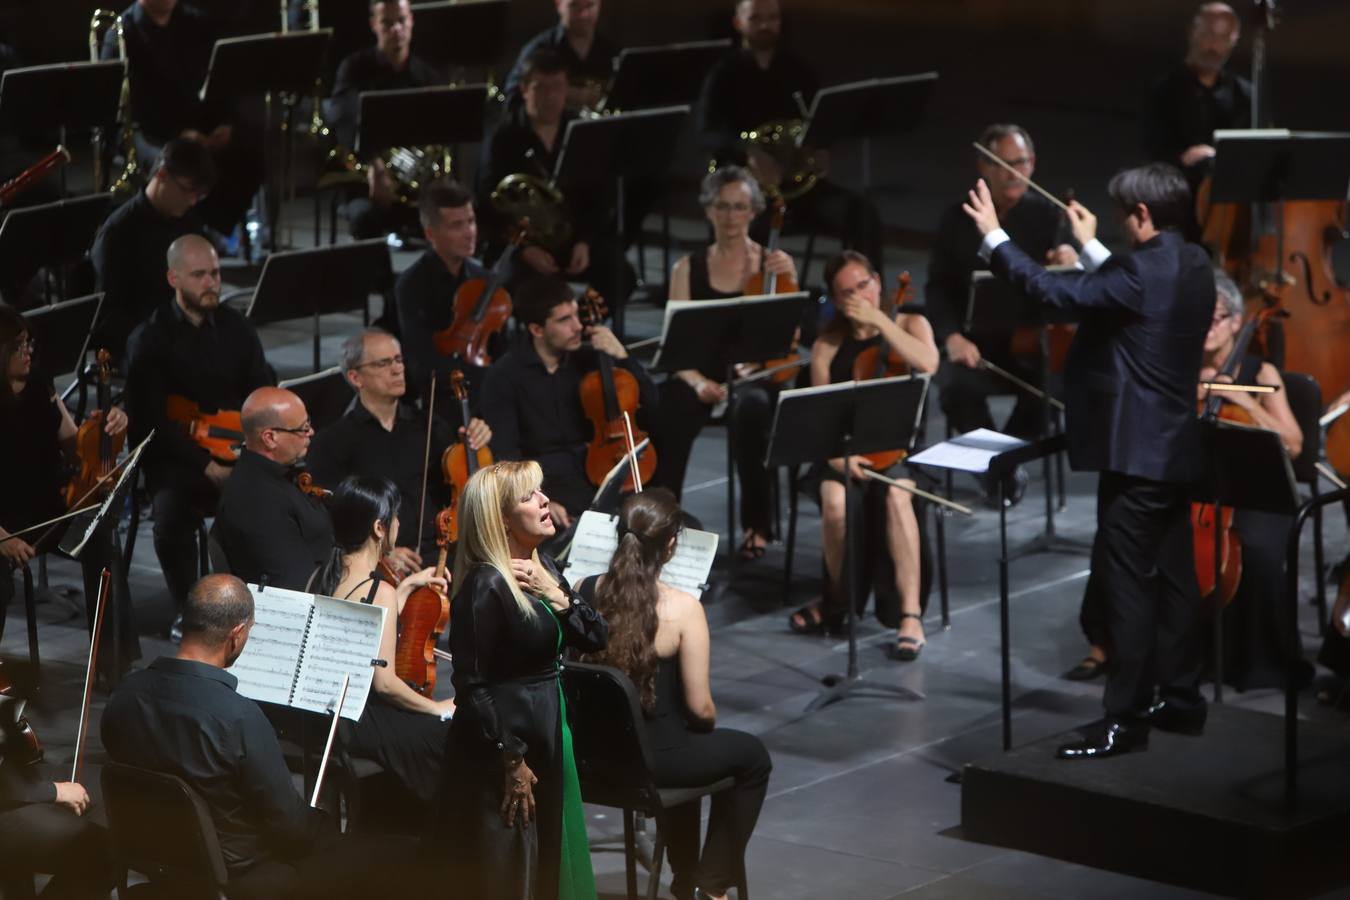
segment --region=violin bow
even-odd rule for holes
[[[343,678],[333,713],[333,717],[326,743],[320,763],[310,804],[310,808],[317,808],[328,764],[349,686],[351,675],[346,673]]]
[[[643,488],[636,455],[631,420],[626,410],[623,414],[623,419],[625,430],[625,437],[630,468],[635,493],[641,493]]]
[[[434,373],[431,380],[428,403],[423,472],[421,482],[421,493],[419,507],[417,540],[416,549],[420,553],[424,533],[425,517],[425,507],[427,495],[427,484],[429,472],[429,462],[433,422],[434,407],[437,377]]]
[[[1034,181],[978,142],[972,142],[972,146],[988,158],[1014,175],[1051,202],[1067,214],[1070,210],[1065,203],[1048,191],[1043,188]]]
[[[1015,386],[1025,391],[1043,402],[1047,402],[1056,409],[1062,411],[1066,408],[1064,403],[1041,389],[1034,386],[1013,374],[982,357],[978,362],[981,367],[1006,380]]]
[[[86,672],[85,683],[76,738],[72,770],[71,781],[79,783],[88,733],[88,728],[95,677],[95,666],[99,650],[100,640],[110,590],[111,572],[107,567],[101,572]]]

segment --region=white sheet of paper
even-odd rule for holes
[[[381,634],[387,609],[371,604],[320,596],[314,598],[314,615],[310,625],[309,639],[300,668],[291,705],[321,713],[327,712],[336,702],[344,675],[350,675],[350,681],[341,716],[353,720],[359,719],[367,701],[372,682],[374,668],[370,661],[379,655]]]
[[[248,585],[254,598],[255,621],[242,653],[228,671],[238,679],[237,693],[258,701],[285,705],[289,703],[297,662],[303,648],[305,632],[312,603],[312,595],[276,588],[261,590],[255,585]]]
[[[978,473],[987,472],[992,458],[1004,452],[1027,445],[1026,441],[990,430],[981,428],[934,445],[907,459],[911,463]]]
[[[589,510],[582,514],[575,531],[564,574],[573,586],[586,577],[607,572],[618,541],[615,528],[618,517]],[[717,552],[719,534],[684,528],[677,542],[675,554],[662,571],[661,581],[699,597],[707,581]]]

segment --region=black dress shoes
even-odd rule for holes
[[[1145,724],[1108,718],[1096,723],[1083,730],[1084,740],[1063,745],[1056,752],[1059,759],[1091,759],[1104,758],[1147,748],[1149,727]]]
[[[1203,732],[1207,716],[1207,708],[1204,704],[1194,708],[1179,708],[1165,700],[1161,700],[1151,706],[1139,717],[1141,721],[1160,730],[1190,736],[1200,736]]]

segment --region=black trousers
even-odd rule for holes
[[[1194,566],[1189,494],[1186,487],[1106,471],[1100,475],[1098,490],[1098,528],[1093,547],[1092,570],[1100,575],[1101,594],[1105,600],[1107,629],[1111,639],[1113,666],[1104,691],[1105,713],[1111,717],[1128,717],[1152,702],[1155,684],[1162,699],[1179,709],[1194,709],[1205,705],[1199,691],[1199,598]]]
[[[1005,433],[1024,439],[1033,439],[1041,433],[1042,413],[1040,401],[985,369],[973,369],[952,362],[944,356],[939,369],[938,380],[941,408],[954,433],[963,433],[980,428],[997,429],[988,404],[988,396],[1016,394],[1017,398],[1013,411],[1001,430]],[[990,361],[1031,384],[1039,387],[1042,380],[1040,367],[1030,361],[1005,354],[985,354]]]
[[[188,591],[199,576],[198,531],[206,516],[212,513],[220,493],[203,473],[184,470],[174,470],[155,474],[152,498],[154,548],[176,609],[182,610]]]
[[[403,892],[426,892],[431,882],[430,866],[414,842],[400,838],[364,835],[359,838],[327,831],[305,855],[289,859],[271,859],[240,872],[231,872],[226,890],[229,900],[291,900],[296,897],[316,900],[353,899],[398,895]]]
[[[0,876],[7,878],[25,878],[37,873],[54,875],[42,893],[43,900],[74,900],[78,898],[106,898],[113,882],[106,831],[101,827],[54,803],[43,803],[23,806],[0,812]]]
[[[769,431],[776,402],[777,390],[757,382],[737,389],[729,414],[731,427],[735,429],[736,466],[741,488],[740,514],[742,525],[764,535],[772,533],[772,520],[770,471],[764,466]],[[654,438],[658,460],[653,485],[668,488],[680,499],[693,443],[711,415],[712,407],[702,402],[685,381],[673,376],[662,385]]]
[[[660,823],[668,845],[672,874],[672,893],[677,897],[689,896],[694,885],[712,894],[721,894],[737,884],[747,846],[765,798],[772,765],[769,754],[758,737],[732,729],[716,729],[712,732],[691,734],[687,745],[654,752],[654,777],[659,788],[696,787],[730,776],[735,778],[734,788],[712,796],[707,833],[700,856],[699,841],[701,802],[689,803],[666,811]]]

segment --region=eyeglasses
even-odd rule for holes
[[[356,364],[353,368],[358,369],[365,367],[371,367],[383,370],[395,365],[403,365],[405,359],[401,354]]]
[[[31,354],[35,351],[36,343],[34,339],[30,338],[23,341],[16,341],[11,345],[13,353],[22,353],[26,352]]]
[[[751,205],[748,203],[732,203],[724,201],[716,201],[710,205],[714,211],[721,213],[732,212],[743,213],[751,211]]]
[[[282,432],[294,435],[301,435],[315,432],[311,420],[307,419],[300,426],[291,428],[273,427],[270,430],[278,432]]]

